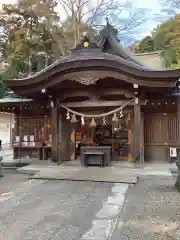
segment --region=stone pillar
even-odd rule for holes
[[[133,135],[133,159],[136,163],[136,161],[140,161],[140,155],[141,155],[140,150],[140,148],[141,150],[140,145],[141,140],[140,142],[141,136],[140,138],[141,132],[141,115],[140,104],[140,100],[139,98],[135,98],[134,105],[134,118]]]

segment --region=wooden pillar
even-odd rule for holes
[[[71,147],[72,147],[71,140],[72,126],[70,121],[66,119],[66,114],[64,113],[60,113],[59,116],[59,124],[58,133],[59,137],[58,150],[59,148],[58,160],[59,162],[63,161],[67,161],[71,159],[71,152],[72,154]]]
[[[76,158],[76,128],[75,124],[70,124],[72,125],[71,128],[71,134],[70,145],[70,149],[71,153],[70,156],[70,160],[75,160]]]
[[[17,108],[15,111],[15,127],[14,132],[15,130],[14,135],[16,136],[20,136],[20,112],[21,112],[20,108]]]
[[[135,98],[134,107],[134,122],[133,131],[134,129],[133,134],[133,160],[136,161],[140,161],[140,151],[141,153],[140,148],[141,150],[140,146],[140,142],[141,136],[140,138],[141,130],[141,115],[140,104],[140,100],[139,98]]]
[[[51,108],[52,112],[51,110],[52,126],[52,147],[51,152],[52,150],[52,156],[51,158],[52,162],[58,162],[58,140],[59,142],[58,137],[59,137],[58,132],[58,108],[57,104]]]
[[[141,127],[140,132],[140,163],[143,164],[144,164],[144,114],[145,113],[141,112],[141,124],[140,129]]]
[[[178,146],[179,144],[178,148],[180,145],[180,96],[178,96],[177,101],[177,122],[178,130],[177,128],[178,132]],[[180,153],[178,150],[178,161],[180,161]],[[168,153],[169,155],[169,152]]]
[[[17,108],[15,112],[15,129],[13,129],[14,131],[13,138],[13,142],[12,140],[13,144],[15,141],[15,137],[18,136],[20,137],[20,131],[21,133],[20,128],[20,108]],[[20,158],[20,148],[18,147],[13,147],[13,155],[14,159],[16,159]]]
[[[178,129],[177,128],[178,132],[178,144],[180,147],[180,96],[178,96],[177,101],[177,115]],[[180,155],[178,150],[178,160],[176,164],[178,169],[178,173],[175,185],[176,189],[180,192]]]
[[[128,161],[132,161],[132,151],[133,153],[132,148],[132,113],[129,112],[128,115]]]

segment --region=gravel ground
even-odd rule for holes
[[[102,183],[78,182],[55,181],[39,180],[28,180],[30,181],[21,184],[21,188],[14,191],[9,195],[1,196],[0,199],[0,240],[75,240],[79,240],[83,234],[87,232],[92,225],[95,215],[102,207],[103,202],[111,193],[112,184]],[[2,200],[6,197],[5,201]]]
[[[93,220],[102,207],[107,198],[112,195],[112,190],[113,184],[103,183],[79,182],[58,181],[36,180],[28,180],[26,175],[17,173],[11,170],[4,170],[4,178],[0,178],[0,240],[68,240],[79,240],[91,228]],[[174,187],[175,178],[166,176],[145,176],[140,178],[140,181],[135,185],[131,186],[126,193],[123,207],[121,211],[113,234],[111,240],[164,240],[180,239],[180,195]],[[88,240],[110,240],[105,238],[89,237]],[[10,192],[9,194],[2,195],[2,193]]]
[[[140,179],[139,183],[127,191],[126,198],[123,209],[119,217],[119,220],[116,226],[112,240],[165,240],[180,239],[180,193],[178,193],[174,187],[175,180],[173,177],[151,176],[147,176]]]
[[[0,178],[0,194],[8,192],[13,190],[14,189],[18,188],[19,186],[20,185],[27,181],[28,180],[28,176],[24,174],[20,174],[15,171],[17,170],[7,169],[3,169],[2,172],[4,176],[5,177]]]

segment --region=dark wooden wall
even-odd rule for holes
[[[51,135],[51,121],[49,118],[45,118],[36,116],[26,117],[20,116],[22,117],[16,116],[15,126],[13,134],[13,140],[15,140],[15,136],[20,136],[21,139],[19,140],[23,141],[23,137],[28,135],[34,135],[35,139],[35,142],[49,141],[49,135]]]
[[[145,161],[168,161],[169,159],[169,148],[172,147],[180,147],[180,138],[178,132],[178,127],[177,114],[173,113],[166,113],[168,114],[160,113],[151,113],[147,114],[148,113],[144,114],[144,131],[145,153]]]

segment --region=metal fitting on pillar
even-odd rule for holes
[[[139,93],[138,88],[139,88],[138,84],[133,84],[133,88],[135,89],[135,96],[138,96]]]
[[[135,98],[134,101],[134,102],[137,106],[139,103],[139,98]]]

